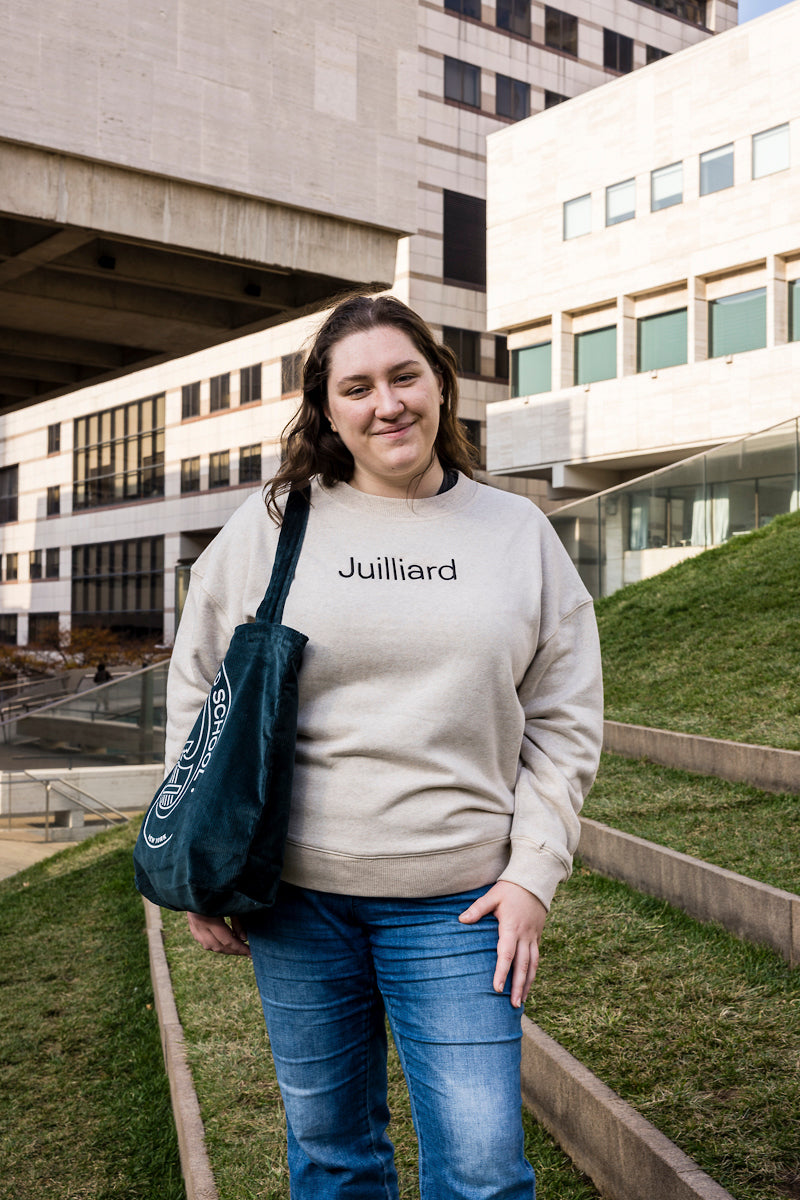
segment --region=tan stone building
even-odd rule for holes
[[[568,111],[562,102],[627,73],[649,77],[652,62],[735,24],[737,5],[717,0],[611,0],[603,5],[567,0],[559,8],[527,0],[344,0],[332,7],[313,0],[266,4],[258,0],[201,0],[190,6],[146,0],[61,4],[55,25],[50,7],[36,1],[2,17],[5,88],[0,105],[0,238],[0,637],[24,644],[77,622],[146,630],[171,640],[187,567],[247,493],[265,478],[282,429],[296,406],[301,347],[318,319],[307,312],[342,286],[370,282],[391,288],[420,311],[460,354],[465,420],[483,448],[486,404],[509,396],[505,338],[487,331],[485,238],[486,135],[545,109]],[[511,467],[501,484],[540,496],[542,484]],[[594,92],[579,102],[591,113]]]

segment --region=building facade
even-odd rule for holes
[[[305,313],[262,325],[232,340],[0,415],[0,638],[19,644],[40,641],[72,625],[97,624],[172,639],[188,567],[251,488],[260,487],[277,455],[281,431],[297,406],[302,350],[320,317]],[[588,114],[597,86],[626,74],[648,76],[655,60],[702,41],[736,21],[736,4],[690,0],[612,0],[604,7],[581,0],[565,0],[566,10],[525,0],[407,0],[415,15],[418,44],[391,67],[397,124],[403,126],[396,147],[416,176],[416,208],[410,234],[398,242],[392,290],[422,313],[460,357],[463,417],[484,455],[486,406],[508,398],[508,358],[504,332],[486,312],[486,135],[543,110],[567,111],[564,100],[592,91],[580,101]],[[315,24],[314,123],[330,109],[347,137],[328,132],[326,146],[295,158],[296,178],[312,177],[322,197],[334,178],[339,192],[331,208],[351,216],[359,190],[360,124],[375,99],[375,63],[361,64],[359,38],[345,19],[348,5],[338,5],[336,35],[328,46]],[[494,481],[537,498],[545,494],[541,480],[512,466]],[[223,89],[225,105],[235,104],[227,125],[233,133],[252,120],[244,79],[239,97]],[[248,36],[245,4],[242,21],[222,25],[228,40]],[[273,28],[264,60],[283,51]],[[282,129],[281,99],[270,121]],[[367,146],[372,180],[377,151]],[[385,198],[369,195],[371,213]],[[511,185],[520,192],[528,188],[522,176]],[[411,149],[406,136],[412,118],[415,132]],[[184,128],[191,132],[190,113],[183,107]]]
[[[547,481],[552,506],[556,501],[600,491],[725,442],[776,426],[800,413],[800,88],[791,48],[800,33],[800,4],[794,3],[697,46],[489,139],[489,326],[508,335],[512,369],[511,398],[489,407],[488,466],[495,473],[513,472]],[[634,522],[624,534],[628,551],[646,549]],[[691,544],[692,533],[683,530],[674,545]],[[741,523],[732,511],[730,529]]]

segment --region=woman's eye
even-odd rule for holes
[[[406,373],[396,378],[395,382],[400,384],[405,383],[412,382],[416,376],[410,373]]]

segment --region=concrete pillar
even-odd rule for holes
[[[768,348],[784,344],[788,341],[788,286],[786,280],[785,261],[781,256],[768,255],[766,259],[766,343]]]
[[[572,318],[566,314],[561,312],[552,314],[552,373],[551,386],[553,391],[573,386],[574,380],[574,339],[572,329]]]
[[[637,355],[635,307],[633,298],[629,296],[620,296],[617,300],[617,378],[635,374],[637,369]]]
[[[688,279],[687,290],[687,360],[689,364],[706,360],[709,355],[708,303],[706,299],[706,288],[704,280],[696,277]]]

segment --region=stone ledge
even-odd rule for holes
[[[670,767],[706,775],[712,775],[736,782],[744,782],[768,791],[800,793],[800,752],[706,737],[605,720],[603,748],[609,752],[632,758],[641,758]]]
[[[615,1200],[733,1200],[730,1194],[703,1171],[695,1162],[528,1018],[523,1016],[522,1071],[522,1099],[536,1118],[555,1138],[579,1169],[589,1176],[603,1196]]]
[[[178,1137],[181,1165],[188,1200],[220,1200],[206,1151],[204,1129],[193,1081],[186,1057],[183,1032],[176,1008],[163,941],[163,928],[160,909],[143,897],[149,948],[151,973],[166,1069],[169,1080],[172,1106]]]
[[[702,921],[716,921],[741,938],[768,945],[775,950],[792,966],[800,965],[800,896],[771,886],[582,817],[579,856],[588,868],[622,881],[642,892],[663,899]]]

